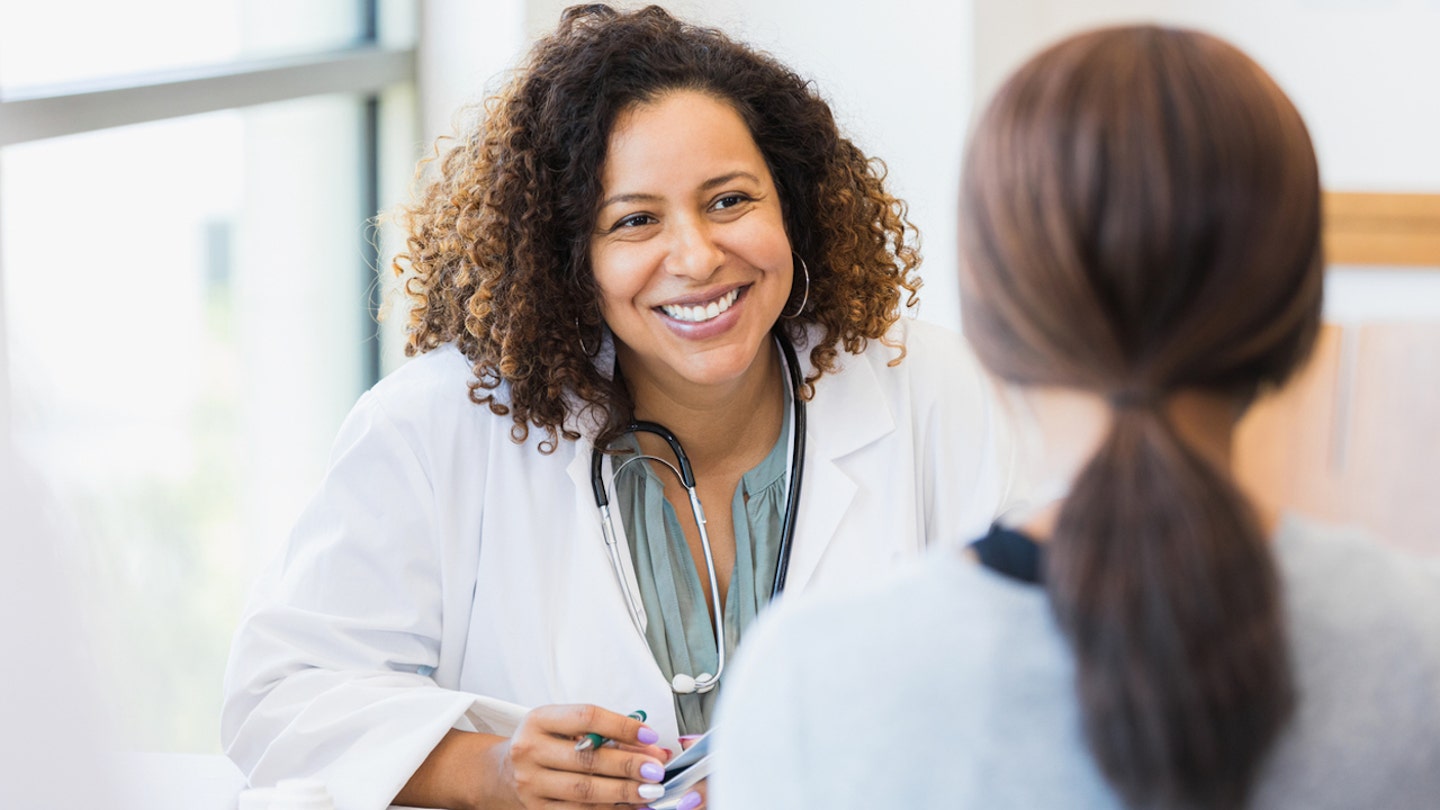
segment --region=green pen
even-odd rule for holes
[[[610,740],[597,733],[587,733],[575,746],[575,751],[579,752],[601,747]],[[637,710],[627,715],[629,718],[638,720],[643,723],[647,718],[647,714],[642,710]]]

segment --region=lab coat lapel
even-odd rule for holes
[[[614,576],[608,550],[605,546],[600,516],[592,487],[592,457],[594,446],[591,440],[603,427],[603,420],[595,413],[588,411],[584,402],[575,397],[569,404],[571,415],[565,427],[580,434],[581,438],[574,443],[575,453],[566,470],[575,488],[577,514],[592,516],[591,526],[604,562],[604,571],[615,587],[615,594],[628,623],[629,611],[624,592],[620,591]],[[614,511],[612,501],[612,522],[620,552],[620,561],[626,577],[626,586],[639,602],[639,591],[624,522]],[[613,334],[603,329],[600,348],[592,362],[600,373],[608,379],[613,379],[616,358]],[[613,466],[607,457],[602,467],[602,481],[613,499]],[[642,604],[640,614],[642,633],[648,622]]]
[[[582,538],[577,550],[585,559],[576,561],[582,576],[589,580],[584,589],[601,597],[590,605],[590,609],[605,610],[609,617],[605,625],[614,629],[614,634],[585,641],[595,646],[594,659],[617,671],[617,677],[642,696],[636,699],[651,713],[650,724],[658,729],[678,733],[673,697],[645,639],[634,629],[625,598],[614,575],[604,541],[591,483],[591,441],[583,438],[575,442],[575,454],[566,468],[574,489],[577,514],[590,516],[581,522]],[[622,565],[628,585],[639,598],[624,522],[617,515],[613,521]],[[602,472],[604,481],[609,486],[612,472],[610,461],[606,459]],[[584,695],[587,684],[570,684],[569,694]],[[641,620],[646,620],[642,603]]]
[[[895,429],[894,417],[881,394],[875,372],[868,358],[841,353],[839,360],[847,366],[844,372],[824,375],[816,383],[816,395],[808,404],[807,450],[795,539],[787,580],[787,591],[800,591],[807,585],[841,526],[859,487],[853,476],[883,475],[882,470],[847,470],[844,466],[845,457],[889,434]],[[808,376],[811,370],[806,352],[803,361]]]
[[[566,469],[575,489],[577,514],[592,516],[593,546],[598,547],[604,568],[597,570],[597,576],[606,576],[615,587],[615,594],[625,619],[629,623],[629,613],[624,593],[620,590],[612,571],[612,566],[600,526],[600,516],[594,500],[591,476],[591,459],[593,446],[588,439],[582,438],[575,442],[575,455]],[[619,556],[626,578],[626,586],[638,597],[639,592],[631,556],[628,552],[629,544],[624,522],[617,514],[612,521],[620,552]],[[601,477],[608,489],[611,485],[612,467],[610,460],[606,458]],[[646,623],[644,608],[641,604],[642,631]]]

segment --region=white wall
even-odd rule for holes
[[[1156,21],[1202,28],[1231,40],[1261,62],[1291,95],[1312,129],[1326,187],[1339,190],[1440,191],[1440,4],[1440,0],[1091,0],[901,0],[877,3],[872,0],[678,0],[664,4],[681,17],[716,26],[772,53],[815,81],[834,107],[844,130],[868,153],[883,158],[891,168],[891,189],[911,204],[911,218],[921,230],[924,258],[921,318],[952,326],[959,324],[955,280],[955,195],[963,140],[972,115],[1005,74],[1045,43],[1082,28],[1123,21]],[[421,70],[427,132],[436,132],[460,101],[476,98],[485,82],[516,60],[534,38],[552,30],[570,0],[424,0],[428,30]]]
[[[451,133],[456,112],[465,104],[481,100],[505,68],[513,63],[527,43],[524,37],[525,0],[421,0],[418,45],[417,83],[420,95],[422,151],[426,154],[438,136]]]
[[[6,288],[3,261],[3,234],[0,234],[0,448],[6,447],[11,439],[11,374],[9,357],[8,338],[9,330],[6,313]],[[2,223],[4,217],[0,217]]]
[[[1262,64],[1290,95],[1311,128],[1326,187],[1338,190],[1440,192],[1440,0],[1089,0],[1083,4],[1066,0],[974,0],[976,15],[976,88],[985,98],[1001,78],[1038,47],[1063,35],[1097,25],[1129,21],[1153,21],[1200,28],[1230,40]]]

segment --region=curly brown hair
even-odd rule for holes
[[[814,323],[821,335],[809,353],[814,370],[800,396],[811,397],[816,379],[835,368],[839,347],[857,354],[899,320],[901,307],[917,303],[919,254],[904,203],[884,190],[885,169],[839,133],[831,110],[810,83],[774,59],[713,30],[683,23],[656,5],[626,13],[601,4],[567,8],[556,32],[537,43],[509,86],[485,102],[477,124],[437,161],[438,173],[397,216],[407,232],[407,248],[393,263],[413,303],[406,352],[410,356],[453,342],[474,365],[470,399],[514,420],[512,439],[523,443],[532,425],[548,434],[540,451],[553,452],[560,438],[579,439],[576,416],[598,417],[597,444],[603,445],[629,421],[633,405],[623,384],[607,377],[582,347],[604,328],[588,251],[601,193],[601,170],[614,120],[623,111],[677,89],[702,91],[732,105],[745,121],[774,179],[790,244],[808,267],[809,289],[803,312],[776,325],[801,346]],[[787,313],[800,306],[806,284],[797,279]]]

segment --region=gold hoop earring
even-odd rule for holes
[[[803,258],[797,252],[792,250],[792,253],[799,262],[804,276],[805,286],[803,295],[800,304],[794,313],[786,315],[782,310],[781,317],[787,319],[793,319],[803,313],[808,302],[808,297],[810,289],[810,279],[807,266]]]

